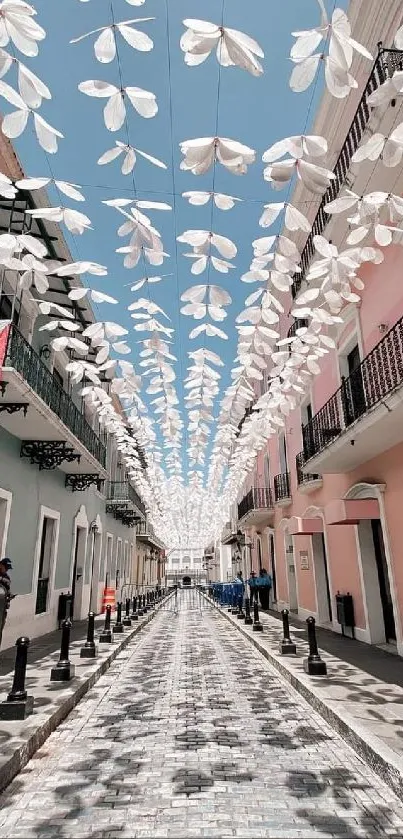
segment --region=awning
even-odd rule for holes
[[[312,535],[324,532],[323,531],[323,522],[322,518],[307,518],[294,516],[290,519],[290,523],[288,527],[288,533],[293,536],[300,535]]]
[[[328,504],[325,508],[325,520],[327,525],[355,525],[362,520],[380,519],[379,503],[377,499],[338,499]]]

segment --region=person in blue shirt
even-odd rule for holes
[[[260,603],[262,609],[267,610],[270,608],[270,594],[272,586],[272,579],[270,575],[263,567],[260,571],[259,576],[256,580],[256,584],[259,595]]]
[[[254,601],[258,599],[257,578],[256,574],[252,569],[250,577],[247,582],[248,582],[250,593],[250,605],[252,609]]]

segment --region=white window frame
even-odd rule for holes
[[[38,580],[40,556],[44,518],[54,519],[55,525],[49,573],[49,587],[46,612],[38,614],[34,614],[34,619],[39,619],[49,614],[51,601],[53,593],[57,562],[60,526],[60,512],[42,505],[41,504],[39,512],[39,518],[34,556],[34,562],[31,589],[31,594],[35,599]]]
[[[5,557],[6,555],[7,542],[8,538],[8,533],[11,515],[11,508],[13,496],[12,492],[0,488],[0,499],[5,502],[6,506],[4,525],[4,530],[2,536],[0,547],[1,551],[1,557]]]

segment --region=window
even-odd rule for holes
[[[16,325],[18,325],[19,319],[20,301],[16,298],[13,300],[8,296],[0,292],[0,320],[11,320]]]
[[[55,542],[55,529],[56,523],[54,518],[44,516],[42,523],[39,560],[39,564],[37,584],[36,603],[35,614],[42,614],[46,612],[48,603],[49,586]]]
[[[270,467],[269,458],[267,454],[266,454],[264,458],[264,486],[267,488],[271,487],[270,486]]]
[[[279,437],[279,446],[280,466],[280,470],[282,474],[288,472],[287,452],[287,448],[285,434],[281,434]]]

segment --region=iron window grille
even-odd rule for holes
[[[274,478],[274,487],[275,501],[277,502],[291,498],[290,479],[290,474],[287,472],[276,475]]]

